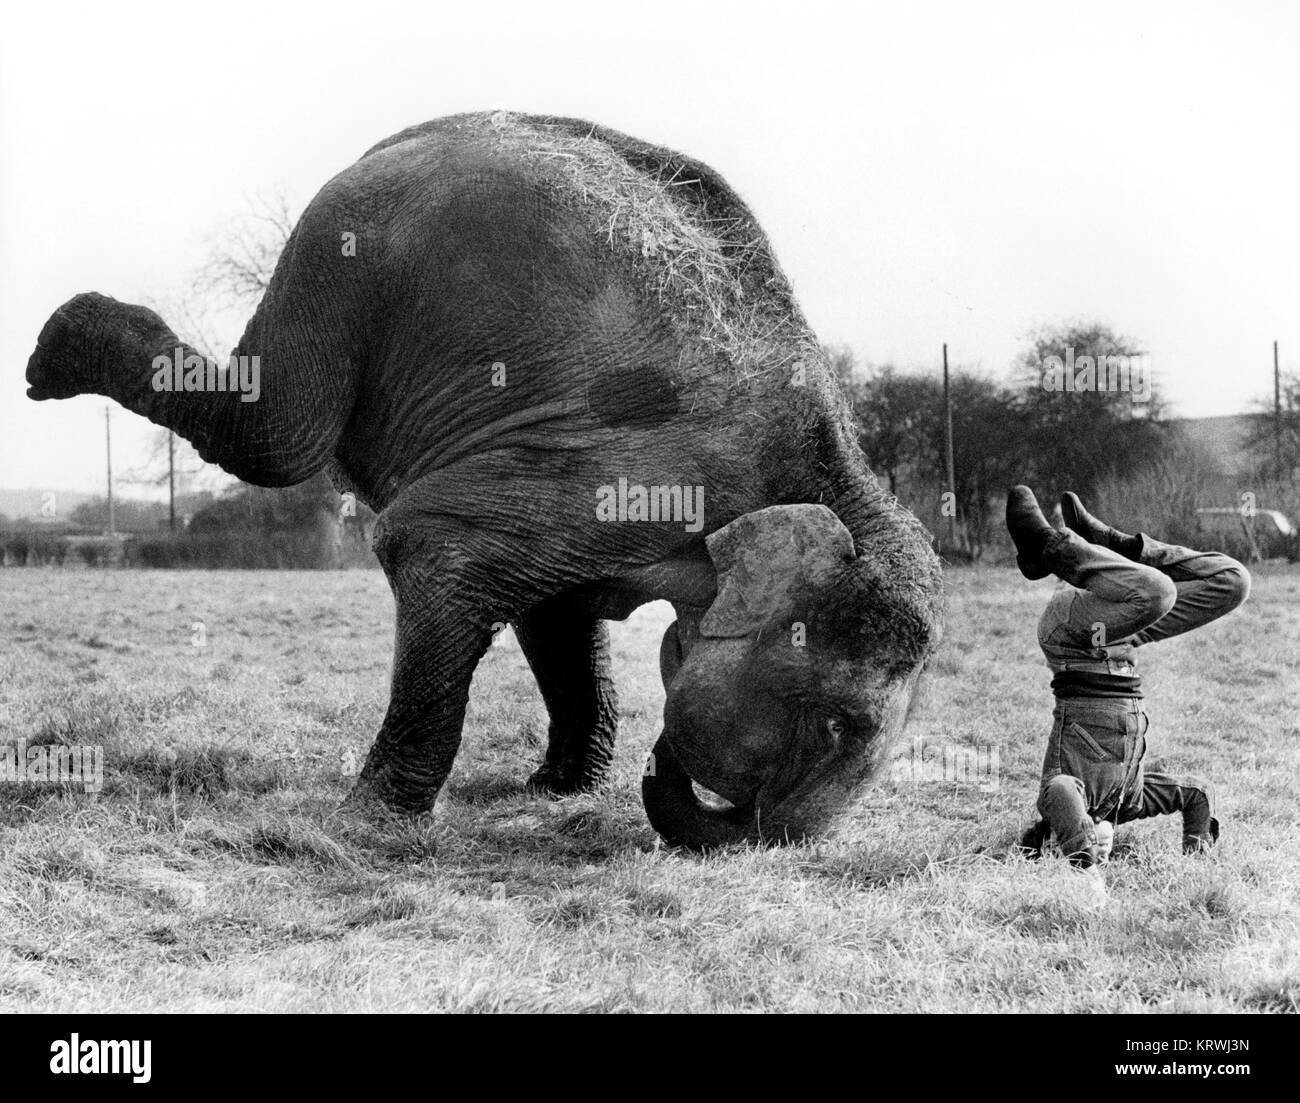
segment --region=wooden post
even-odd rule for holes
[[[115,536],[115,510],[113,496],[112,465],[111,460],[111,437],[110,408],[106,406],[105,411],[106,441],[107,504],[108,510],[108,536]]]
[[[174,432],[169,431],[168,442],[169,470],[169,531],[174,534],[176,527],[175,504],[174,471]]]
[[[947,344],[943,343],[943,387],[945,414],[945,448],[947,487],[951,495],[950,532],[950,549],[957,549],[957,529],[954,456],[953,449],[952,411],[950,387]]]
[[[1274,420],[1275,458],[1276,475],[1279,479],[1283,476],[1282,424],[1279,363],[1278,350],[1278,342],[1274,339],[1273,347],[1275,397]]]

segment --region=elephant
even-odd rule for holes
[[[46,322],[26,370],[32,400],[99,393],[190,441],[204,459],[259,486],[292,486],[321,471],[378,513],[371,543],[396,599],[396,634],[389,707],[347,803],[363,812],[428,814],[457,755],[472,674],[500,627],[511,623],[549,713],[548,746],[529,786],[556,797],[602,785],[611,767],[618,714],[606,624],[657,598],[672,602],[677,618],[662,637],[663,724],[641,782],[649,823],[672,847],[796,842],[823,834],[872,779],[902,730],[920,672],[942,637],[943,593],[939,563],[924,527],[878,485],[858,444],[850,404],[753,214],[717,172],[697,160],[584,120],[497,111],[448,116],[398,132],[326,183],[300,218],[226,371],[181,340],[154,311],[94,293],[76,294]],[[261,375],[255,392],[239,386],[250,366]]]

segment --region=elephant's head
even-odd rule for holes
[[[786,505],[746,514],[707,538],[718,579],[717,593],[674,674],[675,656],[666,657],[669,684],[662,731],[643,782],[643,798],[652,824],[669,844],[700,848],[738,841],[793,842],[819,833],[874,775],[902,729],[920,669],[940,636],[939,583],[933,556],[922,542],[901,556],[895,543],[888,555],[874,556],[871,547],[855,547],[851,534],[830,509],[817,505]],[[692,781],[730,803],[730,809],[698,799]]]

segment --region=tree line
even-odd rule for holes
[[[902,370],[889,365],[863,372],[848,349],[831,349],[831,360],[853,405],[862,448],[880,481],[928,526],[943,554],[952,559],[978,559],[1010,553],[1002,522],[1006,490],[1019,482],[1032,486],[1044,503],[1054,503],[1065,489],[1073,490],[1123,525],[1161,533],[1166,539],[1191,543],[1203,534],[1201,508],[1243,505],[1286,509],[1299,520],[1295,474],[1300,462],[1300,380],[1287,384],[1282,464],[1275,462],[1273,420],[1261,412],[1252,419],[1249,453],[1229,472],[1196,433],[1168,416],[1168,405],[1148,370],[1142,346],[1098,322],[1060,324],[1034,334],[1005,378],[993,378],[958,367],[950,373],[955,486],[946,494],[945,411],[941,371]],[[956,547],[948,537],[950,514],[958,518]]]
[[[946,414],[939,370],[865,369],[846,347],[826,350],[855,411],[861,445],[877,477],[936,534],[936,545],[949,559],[980,559],[1008,554],[1002,516],[1006,488],[1019,482],[1031,485],[1046,504],[1071,488],[1122,527],[1158,532],[1173,541],[1193,543],[1199,535],[1198,508],[1236,505],[1245,496],[1262,508],[1279,508],[1300,522],[1300,378],[1287,379],[1279,420],[1265,406],[1253,420],[1246,458],[1230,476],[1203,442],[1168,418],[1163,395],[1148,374],[1135,388],[1131,364],[1145,361],[1140,343],[1094,321],[1053,326],[1033,335],[1004,379],[958,368],[950,375],[955,485],[948,494],[944,448]],[[325,566],[372,562],[363,535],[374,516],[363,506],[344,504],[322,474],[297,487],[270,491],[236,482],[220,493],[177,497],[177,515],[190,518],[177,534],[158,532],[167,505],[120,501],[115,512],[118,528],[145,534],[132,551],[150,565],[257,566]],[[284,196],[261,198],[221,236],[193,281],[190,295],[160,305],[207,349],[228,348],[233,342],[213,313],[223,304],[246,313],[263,294],[295,220]],[[159,429],[143,483],[161,486],[204,467],[189,445]],[[80,506],[71,519],[85,531],[107,528],[107,503],[102,499]],[[5,547],[6,562],[20,561],[24,553]],[[1128,364],[1128,377],[1109,375],[1107,369]],[[948,535],[954,514],[958,535],[955,546]]]

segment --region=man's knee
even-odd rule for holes
[[[1086,868],[1097,861],[1097,834],[1095,825],[1086,805],[1084,784],[1077,777],[1061,774],[1045,780],[1040,790],[1038,806],[1041,815],[1050,826],[1059,846],[1073,864]]]
[[[1246,601],[1251,591],[1251,576],[1245,567],[1235,561],[1231,561],[1232,565],[1215,575],[1212,580],[1219,603],[1225,612],[1235,609]]]
[[[1053,814],[1059,815],[1063,810],[1069,812],[1086,811],[1084,804],[1085,789],[1081,780],[1071,775],[1059,774],[1044,781],[1041,787],[1037,805],[1038,811],[1045,819],[1052,820]]]
[[[1146,582],[1139,593],[1139,600],[1142,605],[1145,617],[1151,625],[1167,614],[1174,606],[1177,601],[1178,594],[1176,586],[1170,578],[1162,574],[1153,574]]]

